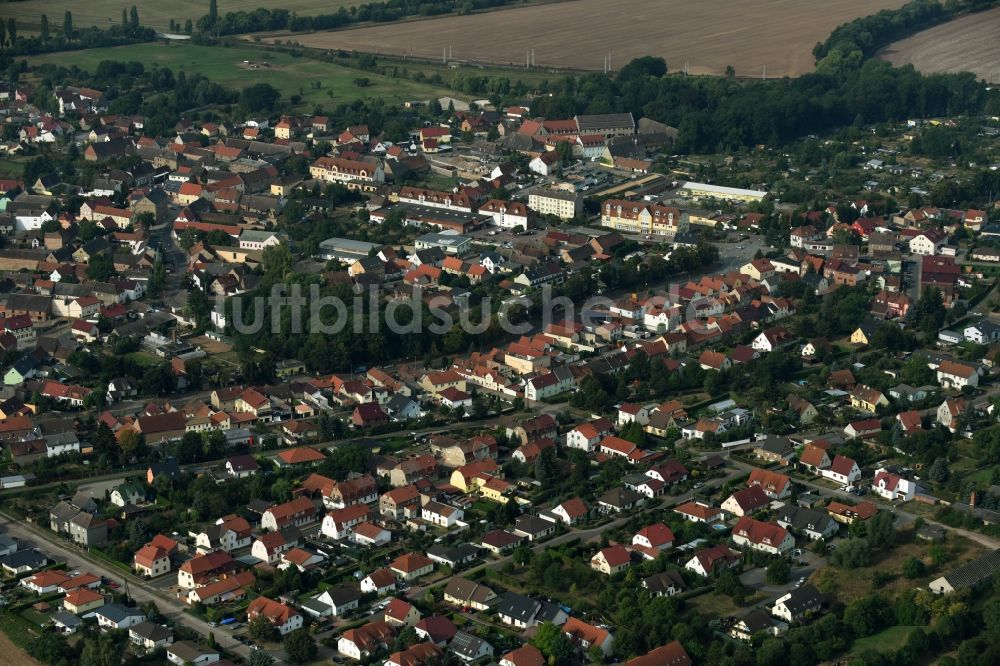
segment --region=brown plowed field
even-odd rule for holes
[[[437,58],[450,46],[451,60],[522,65],[529,49],[534,49],[535,66],[602,70],[606,54],[611,53],[613,69],[638,56],[651,55],[666,57],[670,71],[682,70],[687,61],[689,73],[721,74],[731,64],[739,76],[761,76],[766,65],[767,76],[799,75],[812,70],[814,62],[811,52],[816,43],[825,39],[835,27],[854,18],[903,5],[905,0],[672,0],[578,0],[463,16],[455,16],[329,32],[281,36],[279,40],[291,39],[312,47]]]
[[[985,11],[968,15],[924,31],[891,45],[880,52],[878,56],[897,65],[912,63],[917,70],[926,73],[972,71],[980,78],[992,83],[1000,83],[1000,7]]]

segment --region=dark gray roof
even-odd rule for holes
[[[83,620],[75,615],[65,611],[59,611],[51,614],[51,619],[58,624],[71,629],[76,627],[82,624]]]
[[[461,657],[470,658],[474,658],[479,655],[481,648],[489,644],[477,636],[461,631],[457,631],[449,645],[451,650]]]
[[[160,462],[155,462],[150,465],[149,470],[153,478],[163,475],[165,475],[171,478],[177,478],[181,476],[182,472],[176,460],[171,459]]]
[[[821,593],[817,589],[811,585],[804,585],[801,587],[793,590],[788,593],[788,598],[781,603],[791,612],[792,617],[798,617],[806,613],[807,611],[823,604],[825,600]]]
[[[160,641],[170,638],[173,634],[172,630],[164,626],[147,620],[139,623],[130,628],[130,632],[144,639],[155,641]]]
[[[194,663],[202,656],[208,654],[218,654],[217,650],[212,650],[201,647],[191,641],[180,641],[175,643],[167,648],[168,652],[181,659],[185,663]]]
[[[461,544],[457,546],[447,546],[440,544],[436,544],[427,549],[427,554],[430,556],[455,563],[461,563],[475,559],[479,556],[479,550],[474,546],[470,544]]]
[[[60,500],[55,506],[50,509],[50,517],[60,522],[68,521],[74,517],[79,511],[79,510],[67,502]]]
[[[764,611],[759,609],[751,612],[741,619],[746,626],[749,633],[754,634],[771,629],[774,625],[773,619]]]
[[[526,596],[511,592],[508,592],[502,596],[496,607],[498,614],[510,617],[515,620],[525,623],[530,623],[535,617],[541,609],[541,602]]]
[[[650,576],[642,581],[645,588],[654,594],[664,592],[673,587],[680,590],[686,589],[686,585],[682,577],[678,571],[674,570],[669,570]]]
[[[97,614],[101,615],[110,621],[117,624],[130,617],[140,616],[144,616],[143,612],[136,608],[129,607],[119,603],[112,603],[104,606],[97,610]]]
[[[557,604],[543,601],[540,604],[540,609],[536,615],[535,620],[540,623],[547,622],[556,622],[559,615],[563,612]]]
[[[409,404],[417,402],[411,398],[400,393],[398,393],[393,395],[393,396],[386,405],[387,411],[391,413],[398,412],[406,409]]]
[[[768,435],[763,440],[759,440],[755,443],[755,447],[777,455],[790,455],[793,451],[792,445],[788,438],[774,435]]]
[[[578,127],[581,133],[596,130],[608,128],[617,128],[628,127],[635,128],[635,122],[631,113],[615,113],[609,114],[578,115],[576,119]]]
[[[604,493],[599,499],[599,502],[615,507],[624,508],[644,498],[644,496],[627,488],[613,488]]]
[[[952,588],[957,589],[976,586],[994,575],[1000,568],[1000,549],[990,552],[955,569],[944,575],[945,580],[950,584]]]
[[[555,524],[550,521],[543,519],[533,515],[523,515],[516,518],[514,529],[523,533],[533,535],[540,534],[555,529]]]
[[[260,469],[259,465],[256,460],[251,454],[232,456],[228,461],[232,467],[234,472],[251,471],[256,471]]]
[[[48,296],[20,293],[14,293],[8,297],[6,306],[8,310],[18,311],[39,312],[43,312],[48,313],[51,306],[51,300]]]
[[[449,580],[449,582],[445,589],[445,593],[450,596],[465,602],[471,602],[486,603],[491,597],[495,598],[495,594],[492,589],[486,586],[462,577],[456,576]]]
[[[328,592],[330,598],[336,606],[341,606],[360,599],[361,595],[360,589],[357,585],[349,584],[343,584],[329,589]]]
[[[826,513],[803,507],[791,505],[786,505],[780,509],[777,515],[777,521],[781,524],[790,526],[794,530],[800,531],[809,530],[820,532],[825,532],[833,521],[831,517]]]
[[[42,553],[36,549],[29,549],[16,552],[12,554],[0,558],[0,566],[5,566],[12,569],[16,569],[27,566],[33,569],[45,566],[48,562],[48,558]]]

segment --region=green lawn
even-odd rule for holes
[[[26,158],[16,158],[6,157],[0,161],[0,175],[6,176],[19,177],[23,175],[26,162]]]
[[[392,102],[427,99],[436,96],[448,95],[462,97],[444,87],[393,78],[306,58],[295,58],[287,54],[268,51],[249,45],[237,47],[221,47],[180,44],[149,43],[119,47],[94,49],[65,53],[48,54],[29,59],[30,64],[53,63],[63,65],[73,64],[92,72],[102,60],[133,61],[141,62],[149,69],[159,66],[171,68],[175,74],[181,71],[200,73],[220,84],[238,90],[257,83],[269,83],[281,92],[285,99],[297,94],[303,97],[301,108],[309,112],[315,104],[328,107],[362,98],[382,98]],[[251,70],[243,61],[257,63],[268,62],[268,67]],[[368,86],[357,86],[355,79],[368,79]]]
[[[26,608],[20,611],[20,615],[26,620],[36,627],[44,627],[50,619],[48,617],[36,611],[32,608]]]
[[[861,651],[869,649],[882,653],[891,652],[897,650],[905,645],[911,633],[919,627],[911,626],[894,626],[874,635],[856,640],[852,650],[852,654],[859,654]]]
[[[130,353],[127,355],[131,360],[144,367],[157,365],[162,361],[159,358],[146,352],[139,351]]]

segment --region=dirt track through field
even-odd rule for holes
[[[730,64],[739,76],[763,76],[765,66],[767,76],[795,76],[811,71],[815,63],[810,50],[837,26],[854,18],[903,5],[905,0],[712,0],[704,3],[687,0],[580,0],[465,16],[447,17],[339,31],[277,37],[294,40],[311,47],[440,58],[449,47],[451,60],[522,65],[532,48],[536,67],[565,67],[602,71],[606,54],[610,54],[614,70],[639,55],[665,56],[671,72],[687,68],[692,74],[722,74]]]
[[[1000,7],[965,16],[919,33],[891,45],[880,52],[878,56],[897,65],[912,63],[917,70],[926,73],[936,73],[972,71],[980,78],[992,83],[1000,84]]]

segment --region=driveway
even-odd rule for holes
[[[807,550],[802,550],[802,556],[793,558],[795,562],[805,562],[804,566],[795,564],[791,567],[788,583],[773,585],[766,581],[766,569],[758,567],[743,573],[740,577],[741,582],[747,587],[764,593],[770,597],[776,598],[795,588],[799,579],[809,577],[826,564],[826,559]]]

